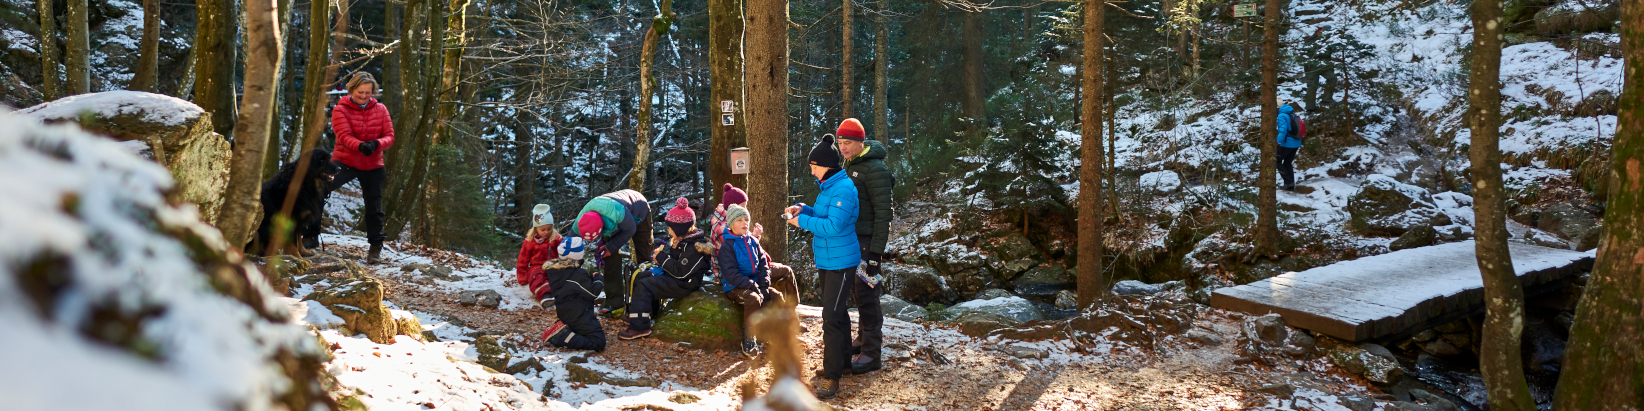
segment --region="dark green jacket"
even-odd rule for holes
[[[887,157],[887,150],[883,144],[875,140],[865,140],[863,152],[850,161],[847,167],[851,180],[855,182],[860,202],[860,212],[855,224],[857,235],[865,240],[864,245],[867,251],[880,254],[884,253],[888,238],[892,216],[892,190],[896,180],[883,160]]]

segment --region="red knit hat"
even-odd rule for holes
[[[839,138],[850,139],[860,142],[866,140],[866,135],[863,127],[859,120],[855,118],[847,118],[839,126],[835,133]]]
[[[736,204],[746,204],[748,200],[746,193],[742,190],[737,188],[728,183],[723,186],[723,192],[721,206],[726,206]]]
[[[603,218],[596,212],[590,211],[581,215],[577,223],[578,231],[580,236],[585,238],[592,234],[597,237],[602,231],[604,225]]]
[[[695,212],[690,208],[688,199],[681,197],[675,201],[675,206],[666,213],[665,220],[669,223],[694,223],[695,217]]]

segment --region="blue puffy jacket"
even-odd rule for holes
[[[1297,148],[1301,147],[1302,143],[1300,139],[1290,136],[1290,131],[1292,127],[1292,116],[1294,109],[1288,104],[1280,105],[1277,121],[1277,141],[1280,147],[1289,148]]]
[[[855,224],[859,214],[859,197],[855,185],[846,173],[840,171],[828,179],[819,181],[822,190],[818,196],[814,207],[802,205],[800,214],[797,218],[799,227],[813,233],[812,248],[817,268],[823,270],[839,270],[856,268],[861,262],[861,252],[855,229]]]
[[[721,274],[722,288],[723,292],[729,292],[737,288],[769,288],[769,257],[764,252],[757,240],[749,236],[737,236],[727,227],[723,233],[723,242],[716,255]]]

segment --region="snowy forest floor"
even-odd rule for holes
[[[396,316],[413,315],[442,341],[425,343],[402,335],[389,346],[326,329],[321,335],[334,346],[330,368],[341,384],[371,409],[736,409],[742,401],[741,385],[752,378],[764,393],[770,370],[761,357],[750,361],[738,353],[698,350],[648,338],[625,342],[614,337],[626,324],[616,320],[603,320],[609,348],[599,354],[539,346],[539,333],[557,319],[552,311],[535,307],[524,288],[512,283],[513,273],[465,255],[392,242],[383,254],[388,263],[368,267],[369,275],[384,283],[385,300]],[[1367,399],[1377,394],[1369,383],[1344,373],[1324,358],[1270,367],[1236,363],[1233,339],[1238,330],[1239,315],[1205,308],[1195,326],[1223,337],[1227,342],[1210,346],[1171,335],[1152,352],[1112,340],[1086,349],[1062,340],[1027,342],[977,339],[960,334],[953,325],[885,320],[886,345],[916,351],[928,345],[951,361],[941,366],[921,355],[886,357],[885,369],[862,376],[845,377],[843,393],[827,403],[847,409],[944,409],[1011,410],[1148,409],[1158,410],[1279,409],[1346,410],[1344,397]],[[510,365],[534,359],[543,366],[507,376],[478,366],[474,338],[492,334],[514,359]],[[820,308],[800,305],[808,374],[821,366]],[[655,379],[656,387],[572,383],[568,363],[618,377]],[[358,261],[364,255],[364,238],[326,235],[326,253]],[[458,305],[459,292],[491,289],[504,296],[498,309]],[[455,281],[432,279],[400,268],[415,263],[452,267]],[[1044,351],[1044,358],[1016,358],[1020,346]],[[322,282],[294,289],[297,298],[329,284]],[[317,316],[292,301],[306,321],[318,324]],[[1294,393],[1280,393],[1269,384],[1289,384]]]

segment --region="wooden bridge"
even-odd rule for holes
[[[1259,315],[1279,312],[1289,325],[1351,341],[1389,341],[1403,338],[1427,328],[1482,312],[1484,293],[1473,240],[1398,251],[1285,274],[1245,285],[1217,289],[1210,300],[1213,307]],[[1595,253],[1564,250],[1510,242],[1513,266],[1528,296],[1551,289],[1568,279],[1591,270]]]

